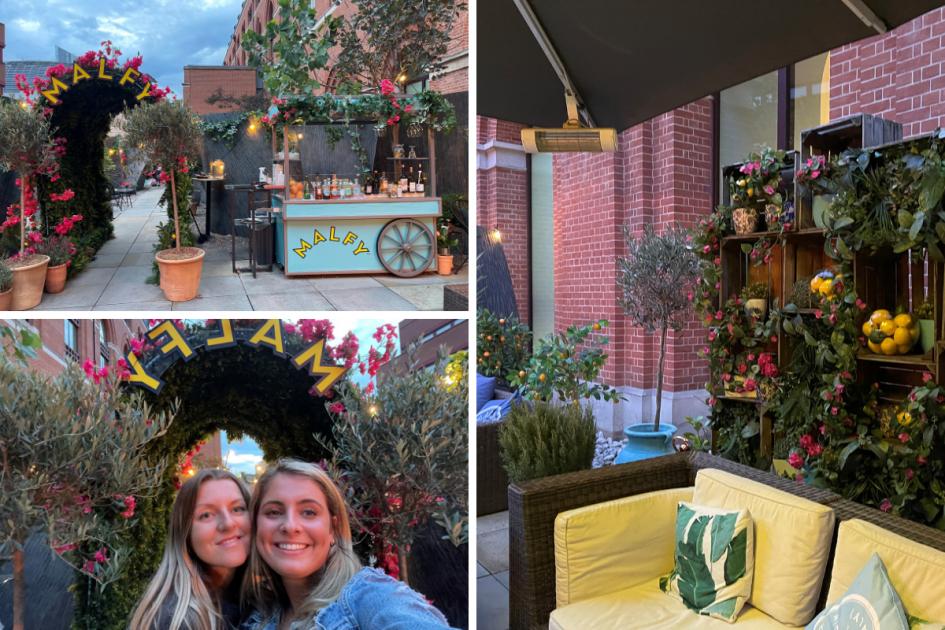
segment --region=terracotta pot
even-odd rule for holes
[[[733,212],[732,218],[735,231],[738,235],[752,233],[756,231],[758,222],[758,215],[756,209],[736,208]]]
[[[176,302],[188,301],[196,297],[199,289],[202,267],[205,251],[195,247],[183,247],[179,252],[175,249],[168,249],[157,252],[155,256],[160,272],[160,286],[168,300]]]
[[[67,271],[67,264],[63,263],[64,264],[48,267],[47,269],[45,283],[45,291],[50,294],[55,294],[63,291],[66,283]]]
[[[10,265],[13,272],[13,281],[11,303],[11,310],[26,310],[34,308],[41,302],[43,293],[49,257],[45,255],[32,255],[26,264]]]
[[[0,312],[5,311],[11,310],[12,294],[12,287],[3,292],[0,292]]]
[[[745,309],[746,313],[749,317],[753,316],[763,321],[767,313],[767,298],[753,298],[745,301]]]
[[[453,255],[441,255],[437,254],[437,263],[438,273],[441,275],[451,275],[453,268]]]

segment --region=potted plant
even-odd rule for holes
[[[13,276],[12,272],[5,262],[0,259],[0,312],[5,311],[9,311],[12,298],[12,288]]]
[[[832,166],[824,155],[814,155],[799,165],[796,175],[796,180],[804,193],[811,195],[812,218],[815,226],[823,229],[826,225],[824,219],[825,213],[834,199],[836,191],[833,182],[830,178]]]
[[[178,173],[188,173],[188,163],[199,156],[199,144],[201,133],[193,114],[181,104],[175,102],[161,101],[141,105],[125,114],[126,141],[129,145],[141,147],[152,163],[160,166],[162,170],[161,180],[169,184],[174,226],[174,247],[156,252],[155,258],[159,267],[160,285],[167,299],[175,302],[192,300],[198,293],[205,251],[196,247],[181,247],[179,204],[176,180]]]
[[[41,302],[48,260],[45,255],[33,253],[28,247],[28,237],[33,231],[34,217],[37,207],[34,184],[31,178],[35,175],[54,171],[56,164],[56,156],[49,121],[35,108],[23,108],[16,102],[0,102],[0,168],[19,173],[20,198],[18,218],[14,223],[19,225],[18,253],[7,261],[13,272],[11,310],[26,310],[34,307]]]
[[[660,418],[667,333],[669,328],[679,332],[687,322],[691,303],[690,296],[701,276],[699,259],[693,250],[690,238],[684,229],[678,226],[670,227],[661,235],[656,234],[651,225],[646,225],[641,236],[635,238],[627,229],[627,257],[617,259],[619,268],[617,282],[622,294],[620,302],[630,321],[650,332],[659,331],[660,335],[654,422],[632,425],[624,430],[629,441],[614,463],[622,463],[654,456],[672,451],[671,440],[677,429],[673,424],[660,425]]]
[[[441,275],[450,275],[453,271],[453,262],[452,247],[457,244],[457,240],[449,234],[449,225],[444,223],[440,227],[437,234],[438,248],[437,265],[438,263],[438,273]]]
[[[935,332],[933,307],[932,303],[928,301],[924,301],[914,309],[914,315],[918,322],[920,333],[920,342],[923,354],[930,352],[934,346],[935,342]]]
[[[767,313],[767,306],[768,288],[766,283],[758,282],[748,284],[744,289],[740,297],[745,303],[746,314],[750,317],[760,319],[764,319]]]
[[[76,248],[69,238],[63,235],[57,234],[46,239],[36,247],[38,253],[48,256],[49,262],[46,273],[45,288],[46,293],[54,294],[62,292],[65,286],[68,268]]]
[[[757,230],[759,213],[764,212],[769,230],[775,230],[778,225],[782,230],[791,228],[789,224],[784,224],[782,217],[783,198],[780,191],[781,185],[781,172],[785,167],[786,152],[765,147],[760,153],[751,153],[744,164],[739,167],[738,175],[730,180],[731,199],[736,208],[733,212],[733,225],[737,234],[751,233]]]

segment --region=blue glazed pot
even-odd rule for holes
[[[626,463],[660,456],[674,452],[672,444],[672,439],[677,430],[676,426],[669,424],[661,423],[658,430],[654,431],[653,423],[643,423],[629,426],[624,431],[628,441],[613,463],[617,464]]]

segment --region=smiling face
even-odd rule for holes
[[[192,548],[197,557],[211,569],[234,569],[243,565],[247,559],[250,546],[249,536],[251,523],[247,505],[240,490],[234,481],[227,479],[207,479],[198,489],[189,540]]]
[[[324,566],[334,538],[333,521],[325,494],[319,484],[305,476],[279,473],[270,480],[260,501],[256,524],[256,545],[262,559],[285,580],[307,579]]]

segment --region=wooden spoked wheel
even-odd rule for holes
[[[382,266],[390,273],[400,277],[414,277],[427,270],[435,259],[436,243],[433,232],[424,224],[414,219],[400,218],[392,221],[385,225],[378,238],[377,253]]]

